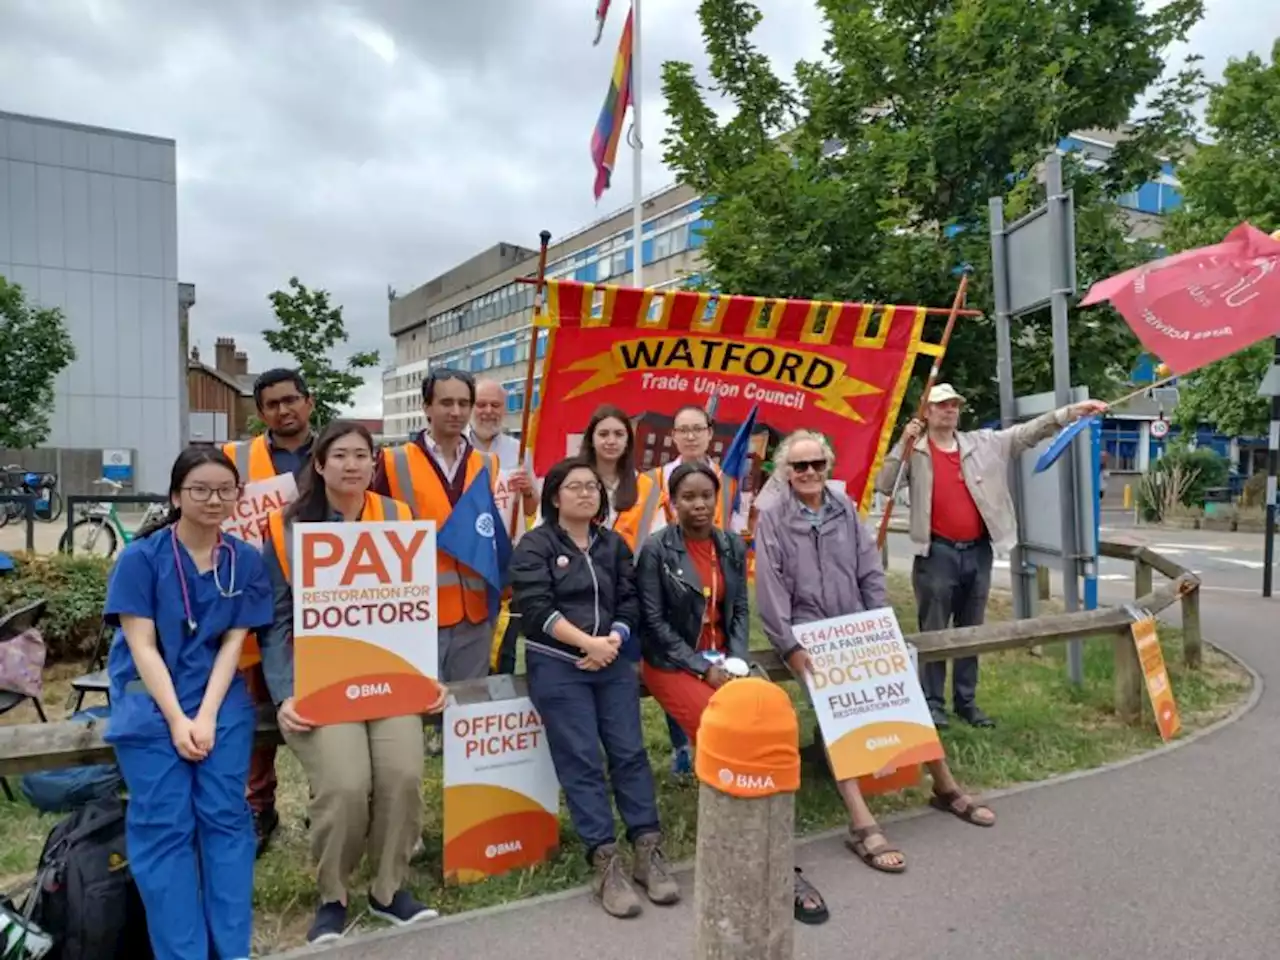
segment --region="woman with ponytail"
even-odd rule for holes
[[[126,822],[130,867],[145,906],[152,949],[157,960],[237,960],[250,957],[255,832],[245,794],[256,715],[237,666],[246,633],[272,622],[271,589],[261,557],[254,548],[220,531],[241,490],[235,465],[218,449],[191,447],[179,454],[171,471],[169,515],[143,529],[121,555],[110,575],[104,615],[117,629],[108,657],[112,714],[105,739],[112,744],[130,796]]]
[[[278,709],[277,720],[287,743],[299,759],[309,779],[311,836],[320,900],[307,940],[315,945],[343,937],[348,921],[348,885],[367,850],[373,868],[368,907],[372,914],[399,927],[431,919],[438,913],[416,899],[407,886],[410,856],[421,835],[422,811],[421,785],[425,748],[422,716],[395,716],[372,721],[316,725],[296,705],[294,691],[292,528],[294,523],[412,521],[408,505],[369,491],[375,467],[373,440],[367,428],[354,421],[332,421],[321,434],[314,445],[311,464],[301,480],[298,500],[270,517],[264,554],[274,593],[274,625],[260,638],[266,682]],[[430,713],[443,711],[448,691],[443,685]]]

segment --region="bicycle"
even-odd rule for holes
[[[83,551],[91,554],[97,552],[102,556],[109,558],[113,556],[122,543],[128,545],[135,537],[136,531],[127,530],[120,519],[115,503],[96,503],[88,506],[85,516],[76,522],[59,540],[58,551],[65,553]],[[147,508],[137,530],[145,526],[152,520],[163,516],[169,507],[162,503],[150,503]],[[124,485],[110,479],[102,478],[94,481],[94,485],[107,486],[115,493],[124,491]],[[95,552],[100,545],[103,549]]]
[[[32,506],[35,519],[49,524],[61,517],[64,507],[62,495],[57,491],[58,478],[56,474],[27,471],[20,465],[12,464],[4,467],[6,478],[6,491],[15,494],[28,494],[36,496],[37,500]],[[23,516],[26,505],[16,502],[6,502],[4,519],[0,519],[0,527],[12,520],[17,520]]]

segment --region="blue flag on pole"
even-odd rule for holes
[[[733,504],[734,512],[738,509],[742,481],[748,471],[750,439],[755,427],[758,411],[758,404],[752,407],[747,418],[740,426],[724,455],[721,462],[721,471],[726,482],[731,479],[737,483]],[[726,525],[730,518],[725,518]]]
[[[486,465],[476,476],[453,508],[450,515],[437,534],[437,547],[462,565],[471,569],[486,581],[490,620],[497,616],[512,554],[512,545],[505,525],[501,522],[491,486],[489,470]]]
[[[1034,473],[1041,473],[1053,465],[1071,445],[1076,436],[1087,429],[1096,418],[1091,415],[1079,419],[1058,433],[1051,445],[1044,451],[1038,459],[1034,469]]]

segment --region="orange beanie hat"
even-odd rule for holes
[[[794,707],[788,695],[780,686],[760,678],[733,679],[718,689],[709,701],[699,725],[696,755],[696,772],[701,781],[724,793],[743,798],[763,797],[778,793],[797,791],[800,782],[799,726]]]

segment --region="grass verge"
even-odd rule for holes
[[[977,792],[1101,765],[1153,748],[1161,743],[1149,711],[1139,727],[1120,723],[1112,712],[1112,641],[1102,638],[1085,643],[1085,683],[1077,689],[1066,678],[1064,645],[1050,645],[1041,658],[1016,650],[983,658],[979,702],[999,722],[996,730],[976,731],[958,722],[942,734],[953,769],[963,785]],[[282,747],[278,760],[280,829],[269,852],[258,863],[255,881],[255,949],[260,955],[301,943],[315,906],[315,891],[304,822],[308,788],[298,762]],[[440,880],[442,770],[439,758],[430,758],[424,770],[424,857],[415,864],[412,883],[419,896],[448,914],[560,890],[586,882],[589,871],[562,811],[564,845],[560,857],[552,863],[469,887],[444,887]],[[1228,659],[1208,649],[1200,672],[1182,667],[1180,630],[1163,626],[1160,634],[1185,730],[1195,730],[1227,715],[1248,694],[1248,675]],[[670,745],[663,714],[650,699],[643,703],[647,745],[654,767],[669,858],[679,861],[693,856],[697,787],[669,775]],[[10,890],[31,875],[46,833],[59,818],[40,815],[22,801],[0,804],[0,890]],[[808,834],[842,824],[846,815],[831,780],[820,767],[806,766],[797,803],[797,831]],[[52,715],[63,716],[69,679],[80,671],[73,665],[60,665],[47,674],[45,701]],[[890,573],[891,596],[905,629],[915,625],[915,612],[908,578]],[[881,814],[923,804],[927,794],[913,790],[871,800],[872,808]],[[787,685],[801,717],[802,744],[811,741],[814,714],[798,686]],[[1007,596],[992,595],[988,619],[1007,619],[1011,613]],[[28,706],[1,718],[2,723],[33,722]],[[367,889],[367,872],[352,881],[353,892]],[[364,896],[353,896],[354,911],[363,910]],[[767,645],[757,628],[752,646]],[[368,928],[376,922],[364,917],[359,926]]]

